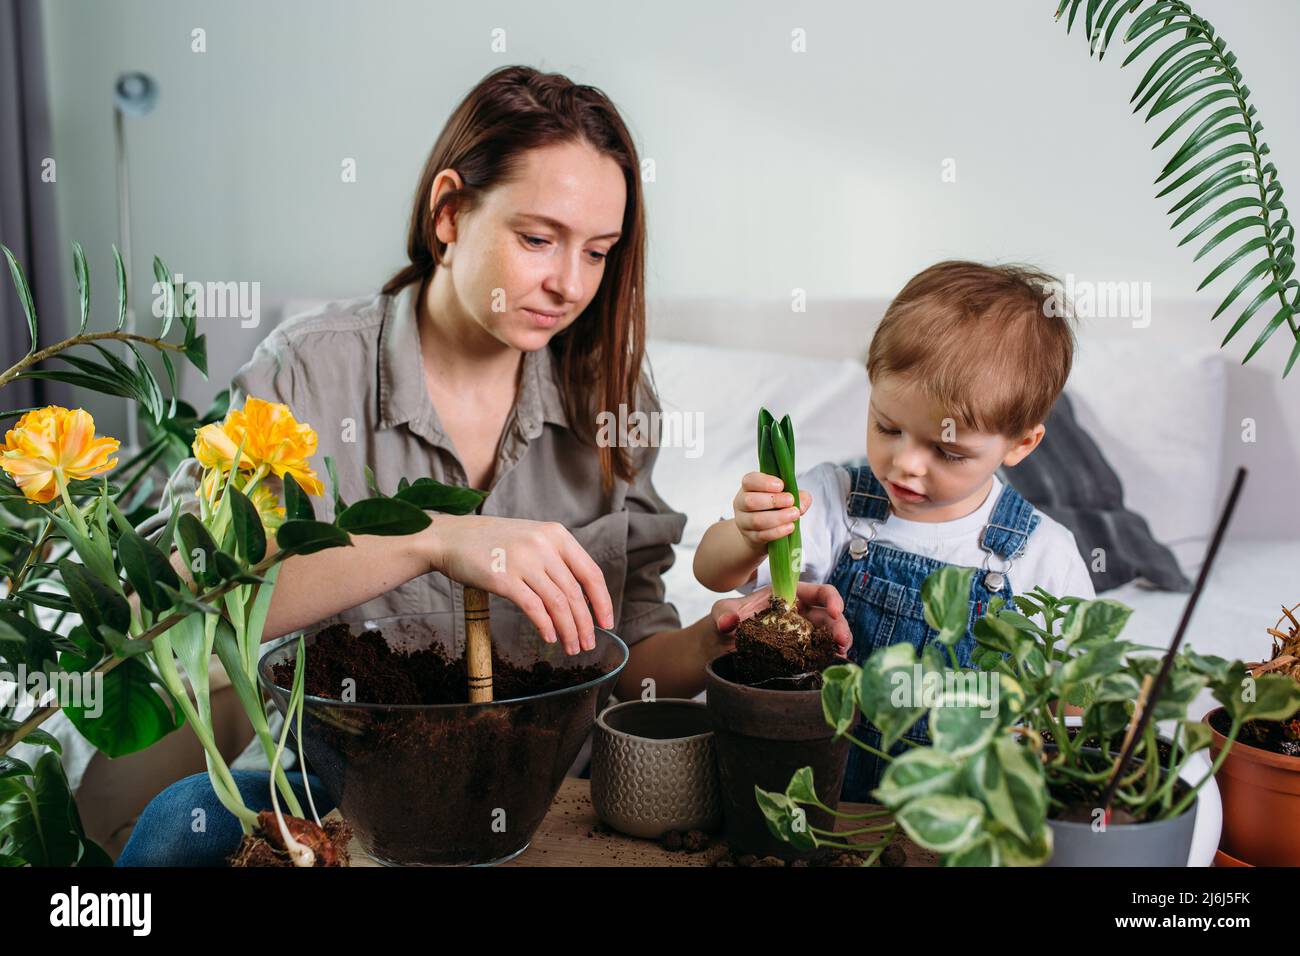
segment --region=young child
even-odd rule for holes
[[[971,624],[984,613],[993,594],[1006,599],[1039,586],[1057,596],[1094,597],[1091,578],[1070,531],[1034,508],[994,474],[1000,466],[1014,467],[1035,449],[1045,433],[1044,421],[1066,382],[1072,363],[1075,336],[1060,309],[1046,308],[1054,280],[1031,269],[953,261],[933,265],[910,280],[890,305],[871,342],[866,370],[871,384],[865,468],[822,463],[797,476],[802,500],[797,507],[779,479],[756,471],[745,475],[733,503],[735,517],[717,522],[706,532],[696,553],[694,571],[699,582],[714,591],[752,590],[769,584],[766,544],[789,533],[802,514],[803,581],[830,582],[842,596],[853,640],[849,658],[859,664],[877,648],[909,640],[919,649],[937,633],[925,621],[919,590],[926,576],[948,564],[976,568],[970,591]],[[842,793],[843,800],[867,801],[886,765],[879,758],[853,746]],[[969,667],[976,645],[970,628],[954,649],[961,664]],[[863,723],[858,738],[878,749],[882,740],[875,728]],[[929,743],[924,719],[906,734],[914,743]],[[891,753],[910,749],[901,740]]]

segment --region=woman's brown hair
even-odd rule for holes
[[[452,113],[428,156],[416,188],[407,241],[408,263],[382,287],[391,296],[412,282],[420,282],[420,298],[447,248],[436,236],[435,224],[445,205],[452,202],[466,210],[488,191],[515,176],[529,149],[581,141],[617,162],[624,174],[627,195],[620,240],[610,249],[601,286],[580,318],[548,343],[557,364],[560,390],[571,429],[585,442],[595,447],[597,413],[624,405],[631,411],[641,407],[645,325],[644,290],[645,224],[639,160],[629,132],[612,102],[597,88],[576,84],[559,73],[542,73],[526,66],[508,66],[490,73],[472,89]],[[630,482],[636,473],[629,447],[600,445],[598,449],[605,488],[611,488],[615,476]],[[431,212],[428,202],[436,175],[449,167],[459,174],[465,186],[445,193]]]

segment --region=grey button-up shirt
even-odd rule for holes
[[[246,395],[287,404],[299,422],[309,423],[319,435],[318,453],[311,462],[327,488],[326,498],[312,500],[319,518],[331,521],[333,511],[324,464],[326,454],[336,462],[341,495],[349,502],[368,496],[364,467],[371,467],[380,491],[394,493],[399,479],[426,476],[447,484],[464,485],[467,477],[432,403],[425,384],[415,302],[419,284],[414,282],[398,293],[331,303],[282,323],[266,337],[232,382],[232,406],[241,406]],[[616,633],[629,645],[657,631],[681,627],[677,609],[666,602],[661,574],[671,566],[686,520],[659,497],[650,480],[658,449],[634,449],[639,472],[631,484],[616,478],[611,492],[602,490],[599,456],[570,430],[555,379],[555,366],[548,348],[524,354],[519,394],[499,444],[493,481],[483,514],[563,523],[602,569],[613,604]],[[454,611],[461,630],[462,588],[437,573],[412,580],[331,620],[355,621],[431,611]],[[186,459],[169,481],[185,509],[197,511],[195,492],[201,472],[195,459]],[[141,530],[154,530],[166,517],[164,512]]]

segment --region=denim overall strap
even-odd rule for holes
[[[875,477],[869,466],[848,467],[851,489],[848,497],[847,506],[849,515],[853,517],[862,517],[874,521],[883,521],[889,514],[890,500],[884,487]]]
[[[1003,487],[981,539],[981,547],[1009,561],[1023,552],[1029,537],[1040,521],[1040,516],[1035,513],[1033,506],[1022,497],[1010,484],[1004,482]]]
[[[1031,505],[1008,483],[1004,483],[988,522],[982,531],[979,544],[986,554],[979,576],[991,592],[1002,590],[1014,560],[1023,552],[1031,535],[1042,519]],[[1000,569],[990,569],[990,559],[996,553],[1005,563]]]

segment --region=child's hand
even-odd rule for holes
[[[805,490],[800,491],[801,507],[795,509],[793,496],[784,490],[784,482],[778,477],[755,471],[745,475],[740,489],[733,502],[736,525],[745,539],[757,550],[765,550],[768,543],[793,533],[795,520],[801,517],[811,504],[811,494]]]

